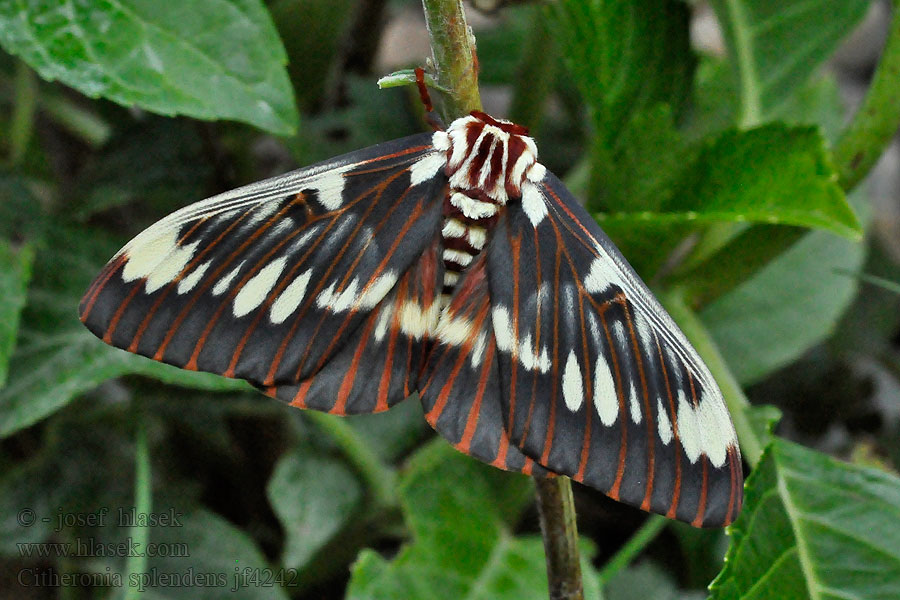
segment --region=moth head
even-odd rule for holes
[[[498,203],[504,204],[510,199],[521,198],[521,188],[528,175],[529,170],[537,163],[537,149],[533,139],[529,137],[527,128],[505,120],[497,119],[479,111],[473,111],[470,115],[453,121],[445,132],[436,132],[434,139],[435,148],[447,152],[446,172],[450,179],[451,189],[480,191]]]

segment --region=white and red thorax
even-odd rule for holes
[[[475,111],[469,116],[453,121],[447,130],[435,132],[433,142],[435,148],[446,153],[445,172],[449,179],[449,190],[444,202],[442,235],[444,248],[443,258],[445,267],[444,284],[446,293],[452,289],[460,275],[484,247],[501,212],[509,201],[523,201],[523,193],[532,192],[533,183],[542,180],[547,170],[537,161],[537,147],[525,128],[508,121],[496,119],[484,113]]]

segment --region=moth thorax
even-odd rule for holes
[[[510,199],[521,198],[521,187],[527,176],[528,172],[537,161],[537,150],[533,139],[529,137],[525,128],[506,121],[495,119],[484,113],[474,112],[469,116],[453,121],[446,132],[436,132],[434,139],[436,148],[447,151],[447,163],[446,172],[450,180],[450,188],[456,190],[481,192],[492,200],[502,205]]]

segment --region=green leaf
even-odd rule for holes
[[[786,224],[825,229],[858,240],[861,227],[838,185],[822,139],[816,129],[773,124],[747,131],[729,130],[706,142],[699,151],[684,146],[676,153],[685,160],[681,165],[671,164],[668,172],[676,174],[677,182],[645,176],[644,183],[634,184],[637,190],[644,186],[659,197],[659,202],[654,211],[638,211],[597,215],[598,222],[643,275],[653,274],[684,235],[700,226],[716,223],[741,223]],[[717,283],[708,281],[708,265],[703,264],[682,278],[690,288],[709,287]],[[719,278],[728,277],[742,265],[729,268],[714,271]],[[755,252],[755,246],[740,245],[748,253]],[[631,173],[638,175],[640,170],[632,167]],[[647,206],[654,201],[644,200]]]
[[[765,404],[767,405],[751,405],[746,410],[749,421],[758,439],[763,440],[763,445],[767,445],[774,435],[774,431],[782,417],[782,412],[777,406]]]
[[[795,127],[774,124],[747,131],[728,130],[704,147],[682,190],[666,207],[668,212],[677,214],[676,218],[691,218],[692,211],[700,221],[748,221],[795,225],[826,229],[852,239],[860,239],[861,227],[838,185],[821,136],[815,128]]]
[[[164,382],[211,390],[249,389],[246,383],[209,374],[186,371],[107,346],[84,328],[77,316],[77,308],[81,295],[107,259],[116,251],[118,244],[99,232],[82,229],[55,228],[48,235],[48,239],[66,240],[65,246],[49,246],[38,253],[16,350],[10,362],[10,377],[6,387],[0,390],[0,437],[6,436],[41,419],[62,407],[79,394],[93,388],[107,379],[127,374],[138,374],[156,378]]]
[[[142,450],[135,446],[133,431],[136,418],[146,422],[150,439],[159,438],[154,450],[154,478],[163,485],[154,490],[151,509],[158,514],[173,515],[175,520],[149,527],[147,542],[158,546],[154,556],[148,555],[145,575],[155,579],[139,581],[146,589],[138,596],[149,599],[202,598],[234,598],[235,570],[257,573],[270,566],[251,537],[223,518],[198,506],[193,498],[199,494],[197,470],[186,469],[184,449],[171,449],[171,439],[154,415],[137,415],[120,404],[84,404],[51,420],[40,436],[44,443],[37,454],[0,477],[0,553],[24,560],[20,543],[60,542],[69,546],[70,556],[51,565],[57,570],[68,569],[79,572],[122,575],[122,587],[110,589],[105,597],[120,598],[129,583],[124,574],[128,558],[116,547],[149,552],[149,548],[133,546],[139,541],[130,522],[121,518],[135,507],[147,506],[147,500],[135,499],[133,467]],[[237,593],[240,598],[287,598],[278,585],[267,587],[250,582]],[[16,519],[22,509],[33,510],[34,524],[26,527]],[[47,567],[47,558],[37,560],[37,549],[26,565]],[[78,539],[84,544],[94,544],[95,551],[77,550]],[[150,493],[151,477],[143,480],[143,492]],[[76,520],[89,514],[101,520],[91,522]]]
[[[817,125],[829,146],[833,147],[838,138],[845,123],[845,108],[837,81],[832,74],[823,73],[812,78],[792,93],[773,113],[773,117],[789,125]]]
[[[16,241],[30,241],[40,238],[46,221],[39,199],[35,197],[24,178],[15,173],[8,173],[0,170],[0,237]]]
[[[345,463],[334,458],[317,455],[309,451],[298,451],[286,455],[280,459],[267,486],[268,498],[285,532],[286,540],[281,563],[288,568],[300,568],[347,523],[360,506],[363,491],[361,485]]]
[[[705,230],[698,243],[676,273],[678,283],[687,286],[691,303],[700,307],[724,294],[751,276],[802,238],[805,232],[799,228],[761,224],[746,227],[724,224]],[[773,113],[779,120],[792,125],[817,125],[827,141],[833,143],[840,131],[845,116],[838,89],[833,77],[822,76],[811,79]],[[719,110],[726,105],[730,108],[728,88],[731,78],[726,62],[707,58],[701,61],[697,79],[698,87],[695,93],[696,110],[687,135],[695,137],[706,132],[719,132],[732,122],[729,113]]]
[[[456,452],[444,443],[429,446],[414,456],[400,487],[401,500],[406,518],[413,535],[413,542],[403,548],[397,558],[389,563],[372,551],[363,551],[353,568],[347,599],[409,600],[426,599],[470,600],[547,599],[548,590],[542,541],[536,536],[513,537],[507,523],[521,508],[523,500],[530,497],[528,479],[498,471]],[[598,597],[597,579],[586,557],[582,566],[585,573],[586,597]]]
[[[32,263],[34,258],[33,248],[28,245],[16,248],[8,241],[0,239],[0,388],[4,385],[7,379],[9,360],[15,346],[21,311],[25,304],[28,283],[30,279]]]
[[[738,119],[737,113],[739,106],[738,90],[729,61],[712,56],[702,56],[697,69],[693,99],[692,110],[687,119],[685,134],[692,139],[719,132],[735,124]],[[844,107],[835,77],[828,73],[820,73],[808,79],[804,84],[797,88],[766,116],[772,120],[778,120],[790,125],[818,125],[829,144],[835,143],[844,123]]]
[[[649,132],[645,122],[631,123],[647,109],[659,110],[659,104],[668,104],[675,119],[679,117],[689,95],[695,60],[690,48],[689,33],[690,10],[677,0],[646,0],[639,2],[619,2],[612,0],[563,0],[547,7],[553,38],[590,112],[594,128],[590,157],[591,173],[589,189],[590,207],[599,210],[625,210],[630,208],[629,190],[617,190],[625,182],[635,182],[659,160],[659,153],[646,153],[648,149],[671,137],[673,131],[654,131],[646,143],[629,146]],[[628,166],[634,166],[636,156],[644,167],[642,172],[623,171],[620,159]],[[653,114],[650,125],[657,125],[662,117]],[[660,178],[664,181],[671,175],[662,168]]]
[[[40,543],[49,538],[56,527],[55,517],[44,523],[43,518],[55,515],[61,494],[57,493],[48,483],[54,479],[45,477],[59,476],[58,470],[45,469],[43,461],[33,461],[21,464],[5,472],[0,480],[0,554],[10,557],[21,555],[18,544]],[[27,519],[34,515],[34,522],[30,524],[21,518]]]
[[[691,110],[686,116],[684,131],[685,135],[692,139],[699,139],[705,136],[720,132],[735,125],[737,121],[736,115],[739,103],[737,87],[729,61],[715,56],[701,55],[696,69]]]
[[[750,127],[770,118],[779,105],[791,96],[794,90],[805,83],[813,71],[832,54],[841,40],[865,14],[870,0],[711,0],[719,21],[722,25],[738,84],[738,124],[742,127]]]
[[[685,287],[686,297],[692,305],[701,307],[731,291],[734,287],[751,278],[761,269],[780,256],[789,248],[803,238],[807,231],[801,228],[761,224],[746,226],[724,224],[708,228],[674,279]]]
[[[787,598],[809,598],[819,600],[843,598],[889,599],[900,597],[900,516],[900,480],[882,471],[845,463],[783,440],[776,440],[767,450],[746,483],[745,502],[740,518],[729,528],[732,540],[723,570],[711,586],[711,598],[715,600]]]
[[[676,128],[675,120],[671,107],[667,104],[659,104],[635,113],[622,132],[612,158],[616,168],[605,170],[603,207],[610,211],[624,210],[630,213],[659,211],[662,207],[669,204],[684,173],[694,165],[699,152],[699,146],[688,142]],[[589,207],[598,203],[589,201]]]
[[[632,114],[643,108],[666,101],[674,107],[677,114],[689,94],[694,60],[690,49],[689,28],[690,11],[684,4],[673,0],[647,0],[639,2],[621,2],[613,0],[562,0],[548,8],[554,38],[574,79],[591,111],[598,135],[608,140],[615,140]]]
[[[835,272],[837,269],[858,270],[864,259],[865,249],[862,244],[835,237],[827,232],[812,232],[740,285],[705,307],[700,314],[738,380],[745,384],[751,383],[795,359],[803,352],[829,335],[856,293],[857,281]]]
[[[92,97],[103,97],[126,106],[135,105],[165,115],[183,114],[202,119],[229,119],[247,122],[275,134],[288,135],[297,128],[298,116],[286,70],[286,55],[267,10],[260,0],[190,0],[162,5],[149,0],[115,0],[108,2],[65,2],[61,0],[22,0],[0,3],[0,45],[35,68],[44,79],[59,80]]]

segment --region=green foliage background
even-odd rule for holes
[[[383,29],[370,23],[361,39],[350,25],[367,4],[342,0],[186,0],[182,2],[22,0],[0,3],[0,522],[0,593],[17,597],[25,584],[34,598],[229,598],[236,582],[245,598],[547,598],[544,560],[529,479],[492,469],[455,452],[429,431],[414,399],[383,415],[341,419],[289,409],[234,381],[175,369],[104,346],[79,324],[75,312],[80,294],[102,265],[127,239],[174,208],[280,171],[426,128],[413,90],[378,91],[370,55]],[[845,115],[834,79],[820,67],[869,9],[869,0],[711,0],[728,48],[724,56],[701,55],[689,45],[692,3],[677,0],[559,0],[551,5],[507,7],[476,32],[483,85],[509,93],[508,117],[532,128],[545,164],[564,176],[703,352],[728,398],[750,467],[744,512],[728,532],[704,531],[646,516],[581,487],[576,490],[588,598],[900,598],[900,350],[898,293],[857,279],[860,272],[900,281],[900,267],[868,232],[870,204],[865,185],[848,185],[840,155]],[[128,541],[188,549],[189,556],[125,557],[111,550],[64,557],[54,552],[87,540],[110,546]],[[115,526],[118,508],[180,513],[178,527]],[[416,1],[385,2],[386,21],[422,10]],[[159,577],[190,572],[226,578],[173,583]],[[44,573],[76,577],[71,586],[38,585]],[[106,506],[113,514],[101,525],[86,519]],[[881,140],[874,135],[866,152],[880,153]]]

